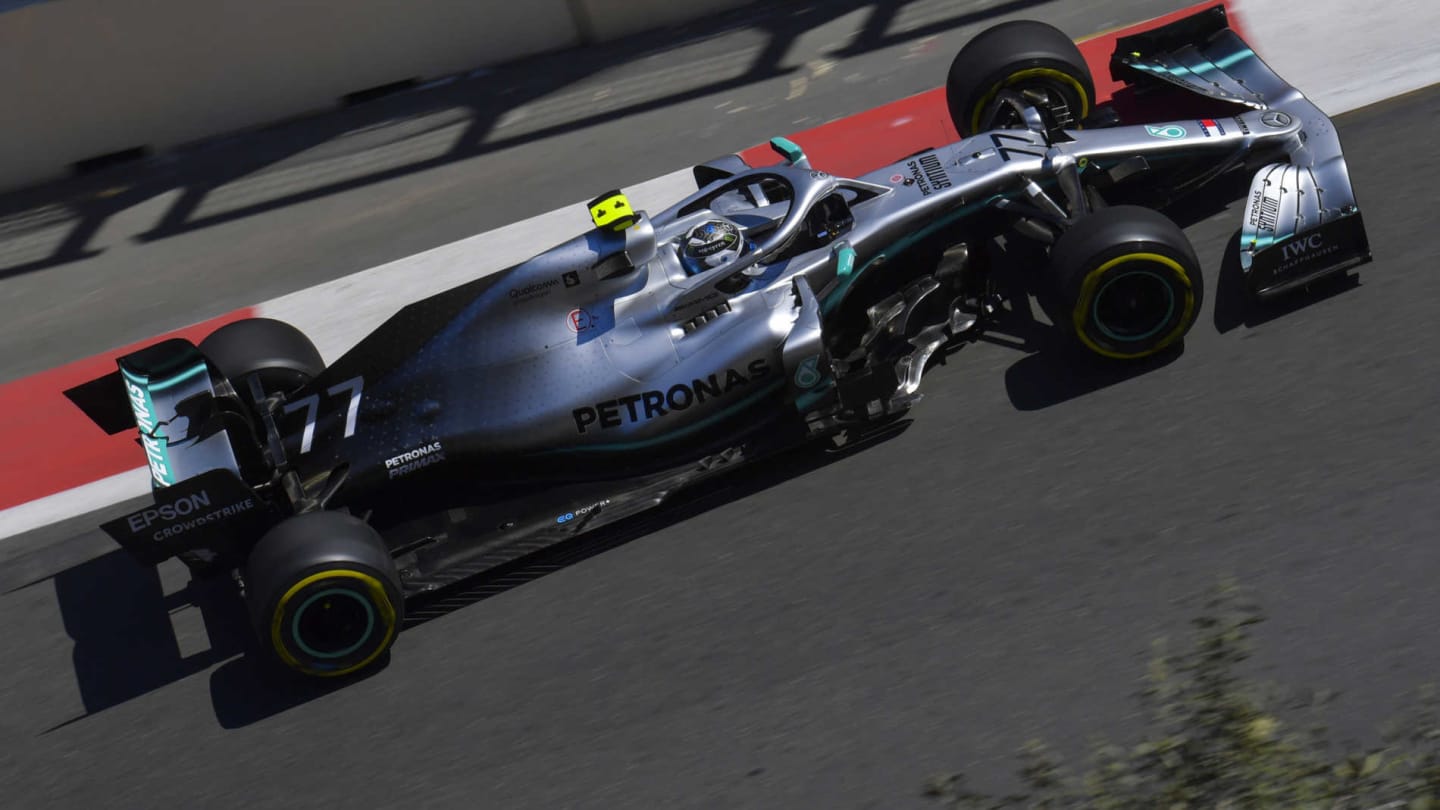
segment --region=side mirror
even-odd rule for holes
[[[768,141],[771,149],[785,159],[789,165],[806,169],[810,168],[810,164],[806,155],[798,145],[786,138],[777,136]]]

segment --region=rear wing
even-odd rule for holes
[[[139,439],[155,488],[170,486],[210,469],[240,470],[228,431],[234,424],[217,405],[217,384],[224,382],[196,346],[183,339],[169,339],[117,359],[118,371],[66,391],[66,395],[101,428],[113,434],[132,427],[138,429]]]
[[[1257,117],[1262,127],[1281,129],[1295,127],[1295,137],[1289,139],[1284,161],[1265,164],[1254,176],[1247,199],[1240,239],[1240,263],[1250,289],[1261,297],[1271,296],[1370,261],[1370,248],[1337,133],[1331,120],[1296,88],[1280,77],[1230,28],[1224,6],[1215,6],[1153,30],[1118,39],[1110,67],[1114,79],[1163,82],[1204,96],[1263,112]],[[1247,119],[1254,123],[1254,113],[1236,121],[1243,128]]]
[[[177,555],[195,571],[205,573],[234,564],[236,545],[276,519],[245,477],[263,484],[271,467],[229,383],[190,341],[172,338],[116,359],[117,371],[65,391],[66,396],[108,434],[134,429],[153,483],[154,504],[101,526],[108,534],[143,563],[154,564]]]

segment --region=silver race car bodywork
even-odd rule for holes
[[[1003,222],[1052,232],[1080,220],[1094,204],[1088,189],[1102,185],[1113,202],[1137,198],[1159,205],[1235,172],[1255,172],[1241,227],[1241,261],[1252,291],[1264,297],[1369,260],[1368,246],[1334,126],[1317,107],[1267,67],[1225,24],[1222,11],[1121,41],[1112,67],[1132,79],[1152,78],[1234,106],[1228,113],[1110,126],[1050,130],[1024,99],[1002,93],[995,103],[1012,105],[1026,126],[988,131],[850,179],[812,167],[797,145],[776,138],[782,164],[752,169],[735,157],[696,167],[697,192],[620,230],[598,227],[514,267],[407,306],[309,383],[271,404],[251,438],[232,419],[162,420],[146,437],[164,446],[166,477],[157,474],[156,511],[206,493],[205,510],[244,501],[252,507],[161,536],[154,519],[124,518],[105,527],[123,544],[150,560],[178,554],[197,567],[234,566],[233,554],[257,528],[303,508],[344,508],[366,517],[386,536],[409,594],[431,590],[542,546],[650,508],[684,485],[783,447],[901,413],[914,401],[926,362],[942,345],[974,333],[983,317],[985,292],[973,283],[971,248]],[[236,392],[212,366],[208,392],[194,392],[203,356],[162,363],[122,358],[121,369],[148,409],[180,413],[165,391],[222,400]],[[691,276],[680,261],[680,243],[692,227],[718,218],[742,230],[748,247],[736,261]],[[249,443],[264,451],[260,473],[247,472],[239,446]]]

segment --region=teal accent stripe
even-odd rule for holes
[[[845,247],[838,251],[837,256],[837,274],[841,277],[849,276],[853,272],[855,263],[857,256],[856,251],[850,247]]]
[[[1187,75],[1195,75],[1195,71],[1182,65],[1169,66],[1153,62],[1131,61],[1130,66],[1143,71],[1168,74],[1179,77]],[[1253,51],[1247,48],[1232,54],[1210,61],[1217,67],[1224,70],[1255,55]]]
[[[146,455],[147,464],[155,483],[161,486],[168,486],[176,483],[168,451],[168,440],[162,436],[153,435],[158,429],[159,420],[146,377],[132,373],[122,367],[120,372],[127,383],[135,385],[141,392],[143,407],[149,412],[149,420],[152,426],[151,433],[145,434],[142,429],[142,450]],[[158,464],[150,458],[149,450],[145,445],[145,439],[155,442],[159,460]],[[134,401],[127,389],[126,398],[130,403],[138,425],[142,416],[135,409]]]
[[[189,380],[199,375],[207,372],[207,367],[203,362],[197,366],[191,368],[177,375],[157,383],[152,384],[148,387],[151,392],[163,391],[176,386]]]
[[[833,386],[833,381],[827,380],[810,390],[802,393],[796,398],[796,408],[803,413],[808,410],[816,403],[822,400],[829,392]]]
[[[1224,69],[1251,57],[1255,56],[1253,50],[1247,48],[1213,61],[1218,68]]]

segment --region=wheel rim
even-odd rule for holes
[[[311,595],[296,610],[291,621],[291,632],[298,648],[308,656],[324,660],[341,658],[353,654],[368,642],[375,629],[375,611],[369,600],[359,593],[345,588],[329,588]]]
[[[1162,331],[1172,320],[1176,306],[1176,297],[1172,286],[1166,278],[1151,270],[1130,270],[1108,279],[1095,294],[1092,306],[1092,319],[1098,330],[1108,339],[1123,343],[1134,343],[1149,340]]]
[[[1013,73],[994,85],[980,100],[973,110],[971,121],[971,134],[981,131],[981,119],[985,111],[1003,89],[1022,93],[1026,88],[1043,90],[1052,98],[1064,100],[1068,107],[1074,101],[1079,109],[1072,109],[1071,114],[1077,124],[1088,116],[1090,111],[1089,95],[1077,79],[1061,71],[1051,68],[1031,68]],[[1008,110],[1003,113],[1003,121],[994,121],[995,128],[1006,128],[1020,123],[1016,114]],[[1053,124],[1048,111],[1042,109],[1042,115],[1047,118],[1047,123]]]

